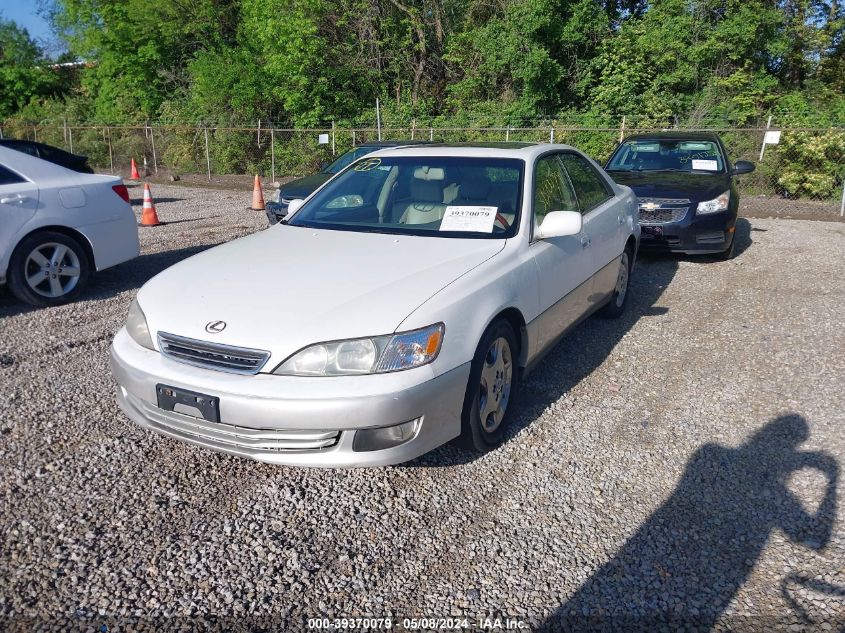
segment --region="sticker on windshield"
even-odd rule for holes
[[[354,171],[364,172],[373,170],[380,166],[381,162],[380,158],[371,158],[358,162],[353,168]]]
[[[492,233],[497,213],[498,207],[490,206],[455,206],[451,205],[446,207],[439,229],[441,231],[454,231],[473,232]]]
[[[712,160],[694,159],[692,162],[692,169],[697,170],[718,171],[718,163],[716,160]]]

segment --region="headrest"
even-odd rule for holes
[[[470,200],[486,200],[491,188],[491,183],[489,179],[485,177],[479,177],[477,178],[471,178],[463,181],[460,186],[460,198]]]
[[[443,203],[443,194],[442,181],[432,180],[423,180],[414,178],[411,182],[410,190],[412,199],[416,202],[426,202]]]
[[[444,169],[442,168],[424,166],[415,169],[413,176],[416,179],[428,181],[441,181],[445,180],[445,176]]]

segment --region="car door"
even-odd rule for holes
[[[623,234],[625,216],[622,201],[617,198],[611,186],[585,157],[573,152],[561,154],[560,159],[575,192],[583,216],[584,230],[588,237],[588,244],[585,250],[589,255],[594,276],[592,292],[590,298],[590,308],[604,300],[614,289],[618,273],[618,263],[625,241]]]
[[[542,349],[554,341],[588,309],[591,289],[592,264],[586,246],[590,243],[586,231],[577,235],[544,239],[536,239],[537,230],[546,214],[552,211],[578,211],[577,199],[556,153],[545,155],[537,159],[534,169],[533,214],[534,221],[530,247],[530,252],[538,268],[540,313],[538,320],[538,348]]]
[[[36,185],[8,167],[0,163],[0,263],[6,263],[16,243],[15,239],[18,235],[20,228],[30,220],[38,206],[39,191]]]

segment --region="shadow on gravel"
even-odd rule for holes
[[[592,316],[576,327],[559,342],[538,365],[531,374],[520,382],[518,391],[511,404],[512,408],[505,437],[507,443],[540,416],[547,407],[573,388],[600,366],[625,334],[641,319],[665,314],[669,309],[655,305],[675,275],[678,268],[678,259],[671,257],[644,256],[637,259],[630,283],[628,305],[622,317],[610,320]],[[469,463],[482,455],[448,444],[402,466],[408,467],[445,467]]]
[[[97,273],[89,278],[88,286],[73,303],[80,303],[108,298],[128,290],[138,288],[158,273],[180,261],[219,244],[215,243],[142,255],[134,259]],[[0,288],[0,319],[42,309],[21,303],[5,288]]]
[[[538,629],[543,631],[624,630],[686,630],[705,631],[713,627],[752,570],[773,529],[780,529],[794,542],[815,550],[822,550],[829,542],[836,512],[836,488],[839,468],[835,459],[827,453],[797,450],[809,436],[808,422],[800,415],[786,415],[772,420],[736,449],[713,444],[705,445],[692,456],[673,494],[630,538],[612,560],[598,570]],[[805,468],[817,470],[828,478],[823,500],[814,514],[808,512],[786,484],[791,474]],[[790,614],[773,614],[770,628],[759,622],[763,629],[777,629],[780,617],[788,624]],[[813,588],[830,594],[838,588],[825,586]],[[741,622],[727,623],[733,630],[744,628]]]

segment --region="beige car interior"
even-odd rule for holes
[[[454,168],[448,171],[441,167],[423,167],[415,168],[407,188],[408,192],[406,196],[397,196],[397,201],[393,204],[392,217],[401,224],[417,225],[438,222],[442,219],[447,206],[495,206],[508,226],[514,221],[518,192],[518,182],[492,182],[484,168]],[[505,228],[502,222],[498,221],[499,230]]]

